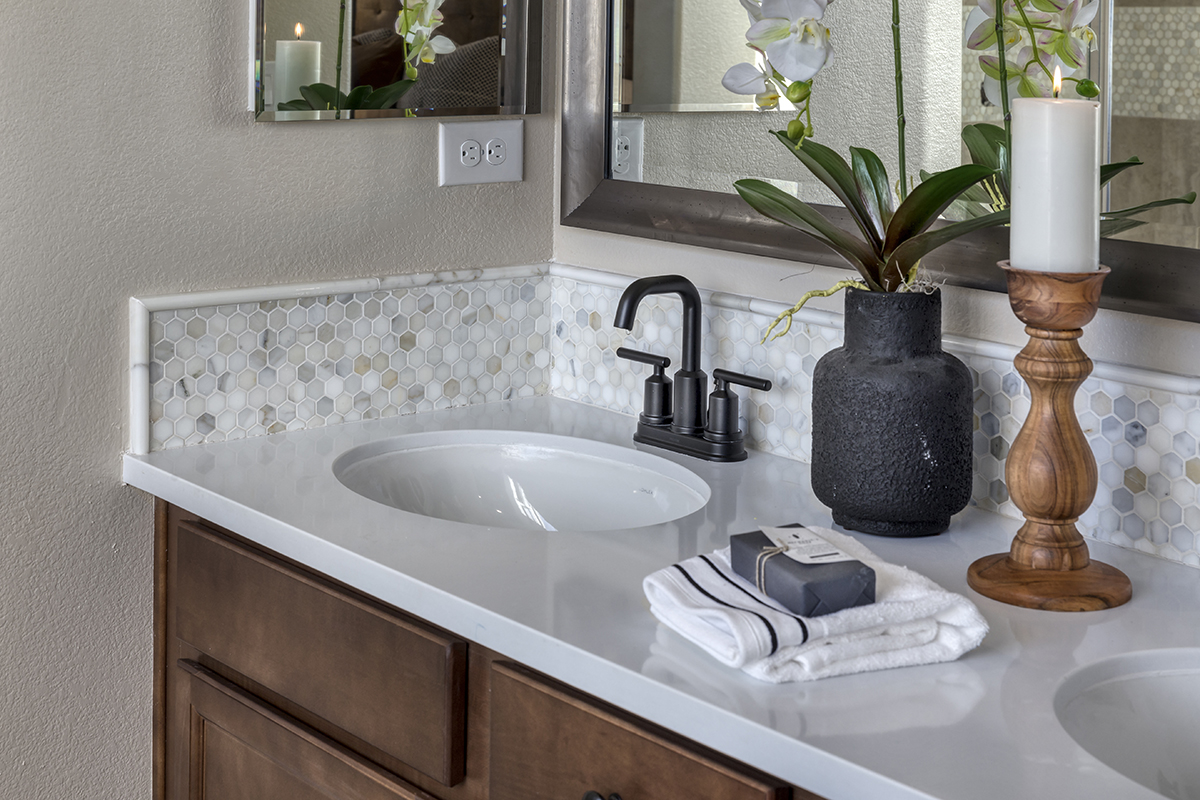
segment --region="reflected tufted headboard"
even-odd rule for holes
[[[500,33],[501,0],[447,0],[440,9],[445,19],[444,23],[436,30],[437,34],[444,35],[460,45],[486,38]],[[401,3],[397,0],[354,0],[353,34],[357,35],[383,28],[392,28],[397,18]]]

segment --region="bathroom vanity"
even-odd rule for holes
[[[678,560],[725,546],[733,533],[797,521],[828,526],[828,511],[812,498],[805,464],[752,451],[742,463],[717,464],[663,454],[707,482],[712,494],[704,508],[671,522],[627,530],[586,533],[512,530],[431,519],[391,508],[350,491],[334,477],[333,462],[354,447],[410,433],[478,429],[560,434],[631,448],[635,419],[555,398],[532,398],[125,457],[125,481],[158,497],[158,770],[167,798],[443,798],[447,800],[581,799],[588,791],[625,798],[864,798],[1152,800],[1160,795],[1120,775],[1077,745],[1054,717],[1055,690],[1075,668],[1128,651],[1200,645],[1200,584],[1195,570],[1098,543],[1095,555],[1122,568],[1134,580],[1134,600],[1120,609],[1084,614],[1056,614],[1011,608],[971,594],[993,629],[982,646],[956,662],[779,686],[763,684],[723,666],[655,622],[642,598],[641,578]],[[953,591],[965,592],[966,567],[975,557],[1007,546],[1017,522],[970,508],[941,536],[909,541],[860,537],[883,558],[915,568]]]
[[[580,797],[592,790],[629,797],[705,797],[753,800],[815,797],[772,778],[586,696],[492,652],[261,549],[172,505],[160,508],[167,558],[165,753],[168,797],[212,798],[464,798]]]

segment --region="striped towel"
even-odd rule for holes
[[[810,680],[859,672],[951,661],[979,645],[989,629],[975,605],[963,596],[946,591],[928,579],[908,569],[882,561],[857,540],[827,529],[811,528],[837,548],[876,570],[876,602],[813,618],[800,617],[786,610],[732,571],[728,548],[672,565],[645,578],[643,585],[653,616],[727,665],[739,668],[756,678],[773,683]]]

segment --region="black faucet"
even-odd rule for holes
[[[771,381],[722,370],[714,371],[716,385],[706,412],[707,375],[700,367],[702,305],[699,293],[692,281],[678,275],[644,277],[629,285],[619,300],[614,322],[619,329],[632,330],[637,307],[647,295],[678,294],[683,303],[681,368],[674,374],[674,383],[664,372],[671,362],[666,357],[622,347],[616,351],[620,357],[654,366],[654,374],[645,381],[644,406],[634,440],[712,461],[740,461],[746,458],[743,433],[738,429],[738,398],[729,388],[729,384],[738,384],[765,391],[771,388]]]

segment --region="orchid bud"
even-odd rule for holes
[[[804,122],[799,119],[794,119],[788,123],[787,130],[787,134],[788,138],[797,143],[801,142],[806,136],[808,132]]]
[[[811,94],[811,82],[793,82],[787,87],[786,94],[787,99],[794,104],[801,103],[808,99]]]
[[[1077,82],[1076,87],[1077,94],[1083,97],[1090,98],[1096,98],[1099,94],[1099,89],[1096,83],[1089,79],[1084,79]]]

